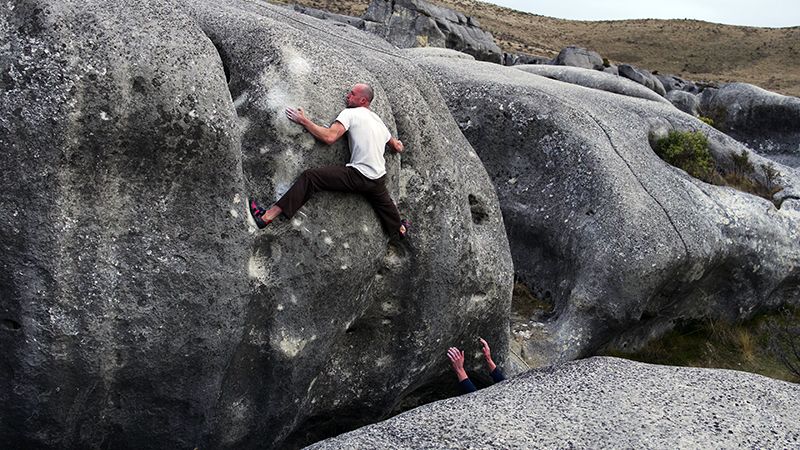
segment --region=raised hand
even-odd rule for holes
[[[459,382],[463,380],[468,378],[464,369],[464,352],[455,347],[450,347],[447,352],[447,355],[451,362],[452,368],[456,372]]]
[[[495,370],[496,366],[491,356],[491,350],[487,341],[479,337],[479,340],[482,345],[482,351],[486,360],[487,365],[490,372],[492,372]]]
[[[447,355],[451,361],[451,365],[455,371],[463,370],[464,360],[464,352],[454,347],[448,349]]]
[[[482,351],[484,355],[484,356],[487,360],[491,360],[491,351],[488,342],[482,338],[479,337],[479,341],[481,342],[482,346]]]

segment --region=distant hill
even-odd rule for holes
[[[751,83],[772,91],[800,97],[800,26],[788,28],[761,28],[724,25],[694,20],[665,20],[583,21],[565,20],[527,13],[473,0],[428,0],[433,3],[456,10],[478,19],[482,27],[493,34],[497,43],[504,51],[553,57],[561,48],[570,45],[579,45],[596,51],[614,63],[628,63],[661,73],[671,73],[696,81],[728,82],[739,81]],[[370,0],[299,0],[295,1],[273,0],[274,3],[299,4],[343,14],[361,16],[366,9]]]

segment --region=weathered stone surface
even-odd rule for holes
[[[393,10],[393,2],[387,1],[374,1],[369,3],[367,9],[362,17],[365,20],[370,22],[387,23],[391,17]]]
[[[701,88],[691,81],[685,80],[674,75],[666,75],[656,74],[655,76],[661,83],[667,93],[674,90],[680,91],[684,91],[695,94],[700,93]]]
[[[737,371],[659,366],[633,362],[620,359],[595,357],[558,366],[531,371],[521,376],[471,394],[426,405],[393,418],[317,444],[309,448],[314,450],[376,448],[391,450],[410,449],[462,449],[643,448],[795,448],[800,440],[800,389],[795,385],[757,375]]]
[[[503,60],[502,64],[508,66],[528,64],[551,64],[554,62],[551,58],[526,54],[519,54],[503,53]]]
[[[672,327],[677,318],[712,318],[732,320],[747,317],[762,309],[800,300],[800,215],[790,207],[797,202],[799,181],[793,169],[776,164],[784,190],[776,195],[785,200],[779,210],[769,201],[735,190],[703,183],[662,161],[650,147],[649,137],[671,130],[700,130],[708,136],[711,150],[721,166],[731,165],[731,156],[746,149],[738,142],[667,104],[618,95],[534,76],[517,69],[464,60],[419,58],[435,80],[460,128],[479,154],[497,188],[510,241],[517,279],[527,284],[539,299],[552,301],[555,310],[549,320],[537,321],[517,334],[528,338],[520,344],[524,357],[534,365],[582,357],[610,343],[617,347],[635,348]],[[748,153],[762,181],[764,157]]]
[[[391,15],[395,13],[397,7],[405,9],[422,14],[428,17],[437,18],[457,24],[468,25],[468,19],[462,14],[448,8],[441,7],[423,0],[396,0],[394,1],[373,1],[368,7],[368,9],[364,16],[365,20],[380,22],[386,22]]]
[[[0,204],[0,344],[4,352],[0,370],[0,397],[3,407],[0,441],[24,448],[287,448],[378,419],[400,405],[408,406],[439,391],[431,386],[450,372],[443,357],[448,346],[472,343],[479,334],[492,342],[499,359],[506,353],[512,265],[494,188],[474,151],[458,130],[432,81],[381,39],[349,27],[336,26],[261,1],[30,1],[0,10],[0,97],[0,150],[2,154]],[[376,89],[374,109],[406,144],[407,154],[388,156],[388,188],[404,214],[415,222],[411,239],[391,245],[366,201],[355,195],[325,193],[314,197],[293,221],[280,221],[256,232],[244,202],[249,193],[266,202],[276,199],[303,169],[347,161],[346,142],[325,148],[285,118],[284,106],[301,106],[318,122],[329,123],[344,106],[343,94],[356,81],[370,82]]]
[[[698,96],[689,92],[678,90],[671,90],[667,93],[665,98],[680,110],[694,116],[699,116],[699,112],[700,100]]]
[[[474,61],[475,59],[473,56],[459,51],[449,49],[436,47],[421,47],[419,48],[411,49],[411,51],[402,49],[397,54],[405,55],[411,59],[419,57],[437,57],[459,59]]]
[[[663,103],[669,103],[666,99],[643,86],[628,79],[600,71],[568,66],[533,65],[522,65],[514,67],[520,70],[552,79],[586,87],[629,96],[642,98]]]
[[[299,5],[293,5],[293,9],[298,12],[323,20],[326,20],[343,23],[353,26],[360,29],[364,29],[365,25],[365,21],[362,18],[333,13],[323,10],[308,7]]]
[[[568,46],[561,50],[552,63],[556,65],[562,65],[602,71],[604,67],[602,57],[596,52],[579,47],[573,46]]]
[[[744,83],[734,83],[721,86],[719,89],[705,89],[700,99],[700,110],[702,115],[712,118],[716,127],[768,158],[796,168],[800,167],[800,98],[787,96],[767,91],[756,86]]]
[[[433,18],[415,13],[410,10],[404,8],[400,8],[397,14],[392,14],[386,23],[378,23],[384,27],[375,30],[383,30],[385,34],[380,36],[400,48],[419,47],[433,46],[434,47],[446,47],[447,37],[445,33],[441,30]]]
[[[663,85],[659,79],[647,70],[627,64],[622,64],[618,66],[618,71],[619,75],[632,80],[652,90],[663,97],[667,93]]]
[[[604,67],[603,71],[604,73],[608,73],[617,76],[619,76],[619,71],[617,66],[612,64],[607,67]]]
[[[475,20],[455,11],[420,0],[373,0],[363,17],[367,22],[367,30],[377,34],[400,48],[423,47],[427,46],[444,47],[467,53],[480,60],[502,63],[503,54],[490,33],[483,31]],[[369,22],[377,23],[372,26]]]

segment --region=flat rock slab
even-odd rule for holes
[[[646,87],[627,78],[596,70],[567,66],[537,65],[530,64],[514,66],[516,69],[564,82],[627,96],[642,98],[666,104],[666,99]]]
[[[308,448],[318,449],[365,448],[399,449],[578,448],[799,448],[800,437],[800,386],[749,373],[728,370],[659,366],[606,357],[597,357],[528,372],[519,377],[474,393],[429,404],[382,422],[322,442]]]

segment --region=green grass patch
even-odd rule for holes
[[[773,195],[783,188],[776,183],[778,172],[771,163],[760,165],[765,181],[755,177],[755,169],[746,151],[733,155],[729,169],[722,170],[710,153],[707,137],[701,131],[689,132],[671,130],[665,137],[656,140],[653,146],[655,153],[666,162],[685,171],[690,175],[708,183],[720,186],[728,186],[773,201]]]
[[[712,118],[704,116],[701,116],[697,118],[704,123],[712,127],[714,127],[714,121]]]
[[[715,164],[710,152],[706,136],[700,132],[682,132],[673,130],[665,137],[657,140],[654,149],[657,155],[667,162],[686,171],[689,175],[707,182],[712,182],[715,171]]]

